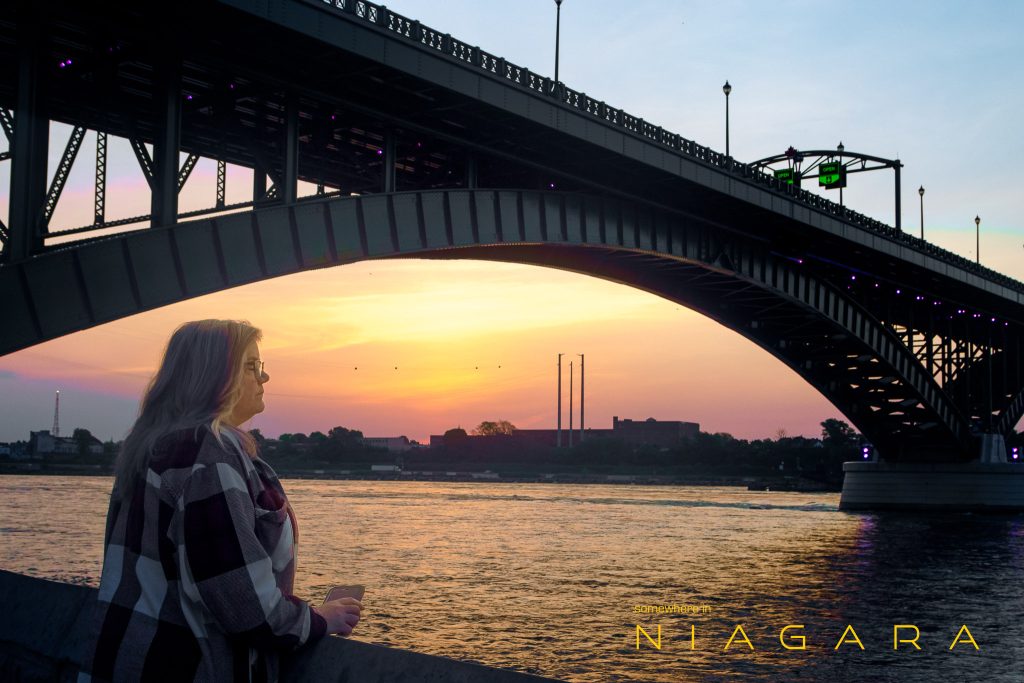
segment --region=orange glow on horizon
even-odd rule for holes
[[[326,431],[337,424],[375,436],[404,434],[419,441],[457,425],[470,429],[483,420],[506,419],[521,428],[546,428],[555,426],[556,353],[563,352],[563,427],[568,425],[569,361],[576,361],[574,426],[579,424],[579,373],[577,353],[586,353],[586,425],[595,428],[610,426],[612,416],[699,421],[705,431],[725,431],[748,438],[772,436],[781,427],[791,434],[817,435],[820,421],[838,412],[785,366],[735,333],[676,304],[618,284],[556,270],[490,262],[402,261],[369,261],[283,277],[174,304],[39,345],[0,359],[0,367],[26,378],[76,386],[85,391],[137,401],[156,366],[171,331],[183,321],[209,317],[244,317],[264,330],[261,351],[272,379],[266,388],[267,410],[250,423],[272,437],[282,432]],[[125,431],[135,415],[111,416]]]

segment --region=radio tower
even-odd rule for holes
[[[59,399],[60,393],[57,389],[55,400],[55,409],[54,414],[53,427],[52,432],[54,437],[60,437],[59,426]]]

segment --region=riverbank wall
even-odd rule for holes
[[[88,646],[88,617],[96,600],[97,588],[51,581],[0,570],[0,603],[3,613],[0,623],[0,680],[30,683],[75,681],[84,649]],[[400,681],[404,683],[542,683],[551,679],[336,637],[328,637],[285,658],[282,663],[282,681],[323,681],[327,683],[388,683]]]

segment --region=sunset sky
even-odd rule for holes
[[[469,429],[484,420],[506,419],[522,429],[555,426],[556,353],[564,353],[564,424],[568,425],[568,362],[586,353],[586,425],[607,429],[613,416],[698,421],[703,430],[750,438],[820,434],[819,422],[840,413],[784,365],[740,336],[671,302],[602,280],[540,268],[477,262],[375,261],[274,279],[165,307],[0,357],[0,441],[27,439],[29,430],[51,428],[54,390],[61,389],[61,433],[84,426],[101,438],[121,439],[135,417],[138,401],[172,330],[183,321],[206,317],[245,318],[264,330],[262,354],[272,379],[266,388],[267,411],[249,423],[270,436],[345,426],[371,436],[403,435],[421,440],[458,424]],[[1024,104],[1024,5],[1014,2],[958,3],[683,2],[564,0],[562,7],[560,78],[571,86],[691,139],[724,151],[724,81],[730,81],[730,142],[732,155],[746,162],[795,148],[833,148],[841,140],[847,150],[903,160],[903,230],[919,233],[918,187],[923,184],[926,238],[967,258],[975,259],[975,214],[981,217],[981,263],[1024,280],[1024,206],[1015,161],[1024,157],[1024,138],[1017,127]],[[497,3],[390,0],[387,7],[541,73],[553,74],[555,5],[551,0]],[[125,140],[113,140],[108,179],[108,219],[148,213],[148,189]],[[88,134],[51,226],[69,228],[91,222],[94,134]],[[849,207],[889,223],[893,222],[892,174],[880,172],[853,175],[843,197]],[[194,172],[182,194],[181,210],[212,205],[215,164],[207,159]],[[251,173],[231,168],[228,201],[250,199]],[[51,175],[68,137],[69,127],[55,124],[51,132]],[[8,215],[10,161],[0,163],[0,216]]]

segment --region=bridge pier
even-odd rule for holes
[[[908,510],[931,511],[1014,512],[1024,511],[1024,465],[1005,461],[1005,450],[999,448],[1000,461],[980,460],[958,463],[876,462],[844,462],[844,480],[840,503],[840,510]],[[996,452],[994,442],[987,448],[984,439],[982,454],[991,458]]]
[[[1006,462],[1006,449],[1005,440],[1001,434],[995,433],[987,433],[981,435],[979,460],[983,463],[991,463]]]

